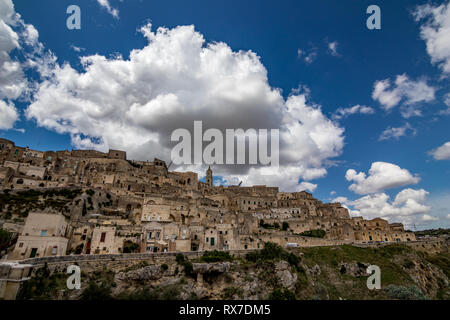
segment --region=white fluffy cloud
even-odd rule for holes
[[[416,135],[416,130],[408,123],[406,123],[406,124],[400,127],[389,127],[384,130],[381,134],[379,138],[379,141],[393,139],[398,140],[400,137],[405,136],[410,132],[412,135]]]
[[[355,216],[361,215],[366,219],[372,219],[378,217],[386,218],[390,223],[397,222],[403,223],[406,227],[410,227],[417,223],[421,223],[425,221],[433,221],[439,218],[430,215],[431,207],[426,205],[426,197],[429,193],[423,189],[416,190],[408,188],[398,193],[392,201],[386,193],[377,193],[365,196],[352,201],[344,197],[339,197],[333,200],[336,202],[340,202],[344,205],[349,207],[352,215]]]
[[[415,11],[414,14],[416,21],[425,21],[421,26],[421,38],[425,41],[427,52],[431,58],[431,62],[438,65],[445,74],[450,74],[450,69],[450,4],[449,2],[434,6],[429,4],[418,6]]]
[[[355,114],[374,114],[375,110],[371,107],[366,106],[358,104],[352,107],[346,108],[338,108],[335,112],[332,117],[337,120],[348,117],[349,116]]]
[[[38,42],[39,33],[33,25],[27,24],[22,20],[20,15],[15,12],[13,4],[11,0],[0,0],[0,99],[12,100],[21,99],[27,99],[35,88],[33,81],[28,81],[23,71],[29,68],[42,69],[49,61],[50,54],[44,54],[43,45]],[[19,50],[20,54],[12,56],[13,50]]]
[[[350,185],[349,189],[358,194],[367,194],[379,192],[386,189],[398,187],[411,184],[415,184],[419,182],[419,177],[413,175],[407,170],[401,168],[397,165],[385,162],[374,162],[371,166],[368,177],[363,171],[358,173],[353,169],[348,169],[345,176],[347,181],[353,181],[354,183]]]
[[[309,180],[325,176],[328,159],[339,155],[342,151],[344,138],[342,129],[326,117],[319,106],[308,103],[308,94],[296,92],[284,100],[279,89],[269,87],[267,71],[256,54],[250,51],[234,51],[225,43],[206,43],[202,35],[191,26],[180,26],[172,29],[158,28],[155,33],[149,24],[140,29],[149,42],[144,48],[133,50],[127,60],[120,57],[109,58],[99,55],[82,57],[83,72],[79,72],[67,64],[61,65],[53,64],[51,70],[45,69],[47,77],[40,85],[26,113],[28,119],[35,119],[39,125],[61,133],[69,133],[75,147],[105,150],[112,148],[127,150],[130,158],[139,159],[151,159],[156,156],[169,161],[171,148],[176,144],[169,140],[173,130],[179,128],[192,129],[194,120],[203,120],[203,129],[216,128],[223,132],[227,128],[255,128],[280,129],[280,171],[239,166],[215,166],[214,171],[231,183],[240,179],[246,184],[257,184],[280,185],[283,190],[295,190],[302,187],[312,189],[313,185],[299,185],[299,179]],[[183,167],[197,172],[199,168]],[[271,175],[262,175],[262,170]]]
[[[33,55],[39,56],[41,52],[42,46],[37,41],[39,35],[36,29],[31,25],[25,24],[19,15],[15,13],[14,6],[11,0],[0,0],[0,129],[3,130],[13,129],[15,122],[19,119],[19,114],[12,100],[23,99],[32,90],[32,86],[25,76],[23,69],[34,66],[26,60]],[[11,56],[14,50],[21,50],[21,62],[16,58]],[[24,51],[25,48],[31,51]],[[23,132],[23,129],[18,130]]]
[[[119,17],[119,13],[118,9],[111,7],[109,0],[98,0],[96,1],[100,4],[99,5],[106,9],[108,13],[112,15],[113,17],[118,19]]]
[[[435,160],[450,160],[450,141],[443,144],[443,145],[431,151],[430,150],[430,154],[434,157]]]
[[[410,79],[407,75],[403,74],[396,77],[394,84],[392,84],[390,79],[387,79],[375,82],[372,94],[372,98],[380,103],[385,110],[389,111],[400,104],[402,105],[401,113],[403,117],[408,118],[414,116],[421,116],[421,111],[418,104],[424,102],[432,102],[435,98],[435,88],[427,84],[426,80],[423,79],[415,81]]]
[[[7,130],[13,128],[14,124],[18,118],[18,113],[15,107],[12,103],[8,104],[0,99],[0,130]]]
[[[297,188],[298,191],[302,191],[305,190],[310,192],[314,192],[316,190],[317,186],[317,184],[315,184],[308,182],[301,182]]]
[[[26,88],[26,83],[21,65],[20,63],[11,59],[10,54],[14,49],[20,48],[19,35],[11,28],[19,23],[19,19],[14,11],[14,7],[11,0],[1,0],[0,3],[0,99],[15,99],[19,97]]]
[[[448,93],[443,96],[444,102],[448,109],[440,110],[438,114],[443,115],[450,115],[450,93]]]
[[[328,44],[328,48],[331,55],[335,56],[339,56],[339,54],[337,50],[338,44],[338,42],[336,41],[332,42],[329,42]]]
[[[317,48],[313,47],[311,49],[307,51],[307,50],[298,49],[297,52],[297,56],[299,59],[303,59],[305,63],[310,64],[316,59],[317,55]]]

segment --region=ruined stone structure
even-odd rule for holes
[[[38,151],[15,146],[12,141],[0,139],[0,189],[6,194],[20,196],[24,190],[36,190],[39,203],[32,208],[18,208],[7,202],[0,203],[0,225],[20,234],[14,253],[10,258],[18,259],[67,254],[102,254],[218,250],[240,250],[261,248],[264,242],[271,241],[284,246],[303,246],[353,243],[415,241],[414,233],[405,231],[402,225],[397,223],[391,224],[379,218],[368,221],[361,218],[351,218],[347,209],[337,203],[327,204],[315,199],[309,192],[280,193],[277,187],[259,186],[246,187],[236,186],[214,186],[212,169],[207,169],[205,183],[199,181],[197,173],[169,171],[165,162],[158,159],[151,161],[130,161],[123,151],[111,150],[107,153],[92,150]],[[60,194],[67,188],[75,193],[67,200]]]

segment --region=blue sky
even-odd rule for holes
[[[447,64],[450,60],[450,7],[448,2],[404,1],[241,1],[96,1],[15,0],[13,4],[22,24],[9,23],[21,41],[27,40],[24,26],[32,25],[39,35],[27,44],[6,51],[12,61],[20,62],[28,87],[26,95],[0,94],[4,104],[16,110],[16,120],[0,127],[0,136],[15,141],[17,145],[43,150],[67,149],[85,147],[100,149],[111,147],[125,149],[134,158],[146,158],[147,154],[158,155],[158,142],[130,143],[133,138],[157,132],[160,140],[163,130],[154,129],[151,124],[124,124],[116,117],[106,117],[116,111],[101,111],[95,116],[86,115],[86,123],[78,122],[85,109],[70,111],[53,105],[68,103],[68,98],[56,94],[78,91],[73,97],[83,97],[82,101],[94,109],[104,107],[94,92],[108,92],[108,79],[97,78],[99,87],[91,90],[81,85],[85,71],[79,58],[98,55],[114,61],[119,53],[122,61],[129,61],[131,51],[152,45],[139,29],[150,24],[153,34],[160,27],[179,31],[168,36],[190,42],[191,31],[181,32],[179,26],[194,25],[196,33],[204,37],[203,47],[213,43],[224,43],[233,53],[250,51],[258,57],[254,65],[265,69],[258,74],[265,91],[279,91],[282,106],[293,96],[306,96],[307,105],[319,109],[323,118],[305,126],[306,130],[326,125],[322,145],[314,145],[314,139],[305,132],[305,144],[292,145],[289,153],[312,146],[313,150],[287,164],[285,173],[294,176],[294,182],[284,184],[284,189],[292,191],[305,187],[323,201],[340,200],[355,214],[371,218],[380,215],[392,221],[400,221],[411,227],[424,228],[450,225],[450,145],[444,145],[449,141],[450,93]],[[265,107],[250,106],[247,114],[242,109],[250,103],[247,95],[232,97],[238,101],[236,119],[258,114],[250,125],[257,128],[273,125],[270,97],[262,101]],[[222,169],[218,170],[219,180],[274,184],[289,180],[281,175],[281,179],[249,179],[249,172]],[[66,7],[75,3],[81,8],[81,30],[66,29]],[[366,8],[375,3],[381,8],[381,30],[369,30],[366,26]],[[139,85],[146,90],[146,79],[157,88],[161,75],[151,68],[142,70],[136,63]],[[184,94],[175,93],[180,100],[189,89],[189,84],[179,82],[176,77],[161,80],[161,92],[172,93],[182,85]],[[92,76],[109,75],[104,69],[113,66],[97,61],[90,62],[102,70],[92,71]],[[197,75],[206,82],[224,79],[208,70]],[[44,62],[42,70],[25,66],[27,59]],[[169,57],[180,52],[162,47],[159,58]],[[180,59],[194,59],[189,50],[191,44],[181,44],[185,51]],[[162,120],[172,123],[184,114],[168,113]],[[209,95],[216,90],[194,88],[193,95]],[[73,70],[65,79],[60,70],[66,63]],[[45,91],[43,83],[57,81],[55,90]],[[226,61],[232,67],[241,63],[230,56]],[[162,46],[175,44],[161,39],[154,42]],[[376,96],[374,87],[377,83],[385,85]],[[129,131],[130,135],[115,136],[121,129]],[[127,106],[133,100],[126,98],[119,105]],[[161,142],[161,158],[168,145]],[[203,121],[215,121],[213,113]],[[232,114],[224,125],[234,123]],[[194,63],[187,72],[196,72]],[[0,1],[10,8],[10,0]],[[149,96],[135,98],[140,103]],[[57,125],[51,122],[54,116],[59,120]],[[238,72],[233,73],[228,78],[238,77]],[[71,79],[78,81],[78,85],[74,87]],[[56,96],[48,97],[48,92],[53,92]],[[351,180],[349,170],[355,170]],[[333,140],[333,134],[342,138]],[[51,53],[55,60],[47,59]],[[408,111],[417,113],[412,117]]]

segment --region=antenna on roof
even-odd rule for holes
[[[242,183],[242,181],[240,181],[238,185],[238,187],[240,187]]]
[[[172,160],[167,168],[168,169],[169,169],[173,162]]]

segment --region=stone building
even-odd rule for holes
[[[13,254],[13,259],[20,259],[38,257],[60,255],[65,255],[67,249],[68,239],[66,236],[68,225],[64,216],[56,214],[40,213],[30,213],[27,218],[25,225],[17,241]]]
[[[6,226],[17,225],[24,230],[14,252],[16,259],[55,254],[77,254],[103,254],[133,251],[146,252],[253,249],[261,248],[265,241],[272,241],[284,246],[327,245],[341,243],[358,243],[415,241],[414,233],[404,231],[403,225],[378,218],[370,220],[350,217],[348,210],[338,203],[323,203],[308,192],[280,192],[277,186],[215,186],[213,182],[213,170],[208,166],[205,182],[198,181],[198,173],[170,171],[164,161],[156,158],[152,161],[129,161],[124,151],[110,149],[107,153],[91,150],[38,151],[16,146],[12,141],[0,138],[0,189],[20,197],[20,193],[29,190],[49,191],[79,188],[81,193],[70,199],[49,199],[41,195],[37,204],[18,213],[17,204],[0,202],[0,218]],[[56,228],[65,228],[66,233],[52,232]],[[29,214],[24,227],[20,221]],[[35,207],[46,207],[43,213]],[[36,219],[37,214],[44,219]],[[319,239],[310,235],[320,235]],[[58,207],[62,200],[65,204]]]

